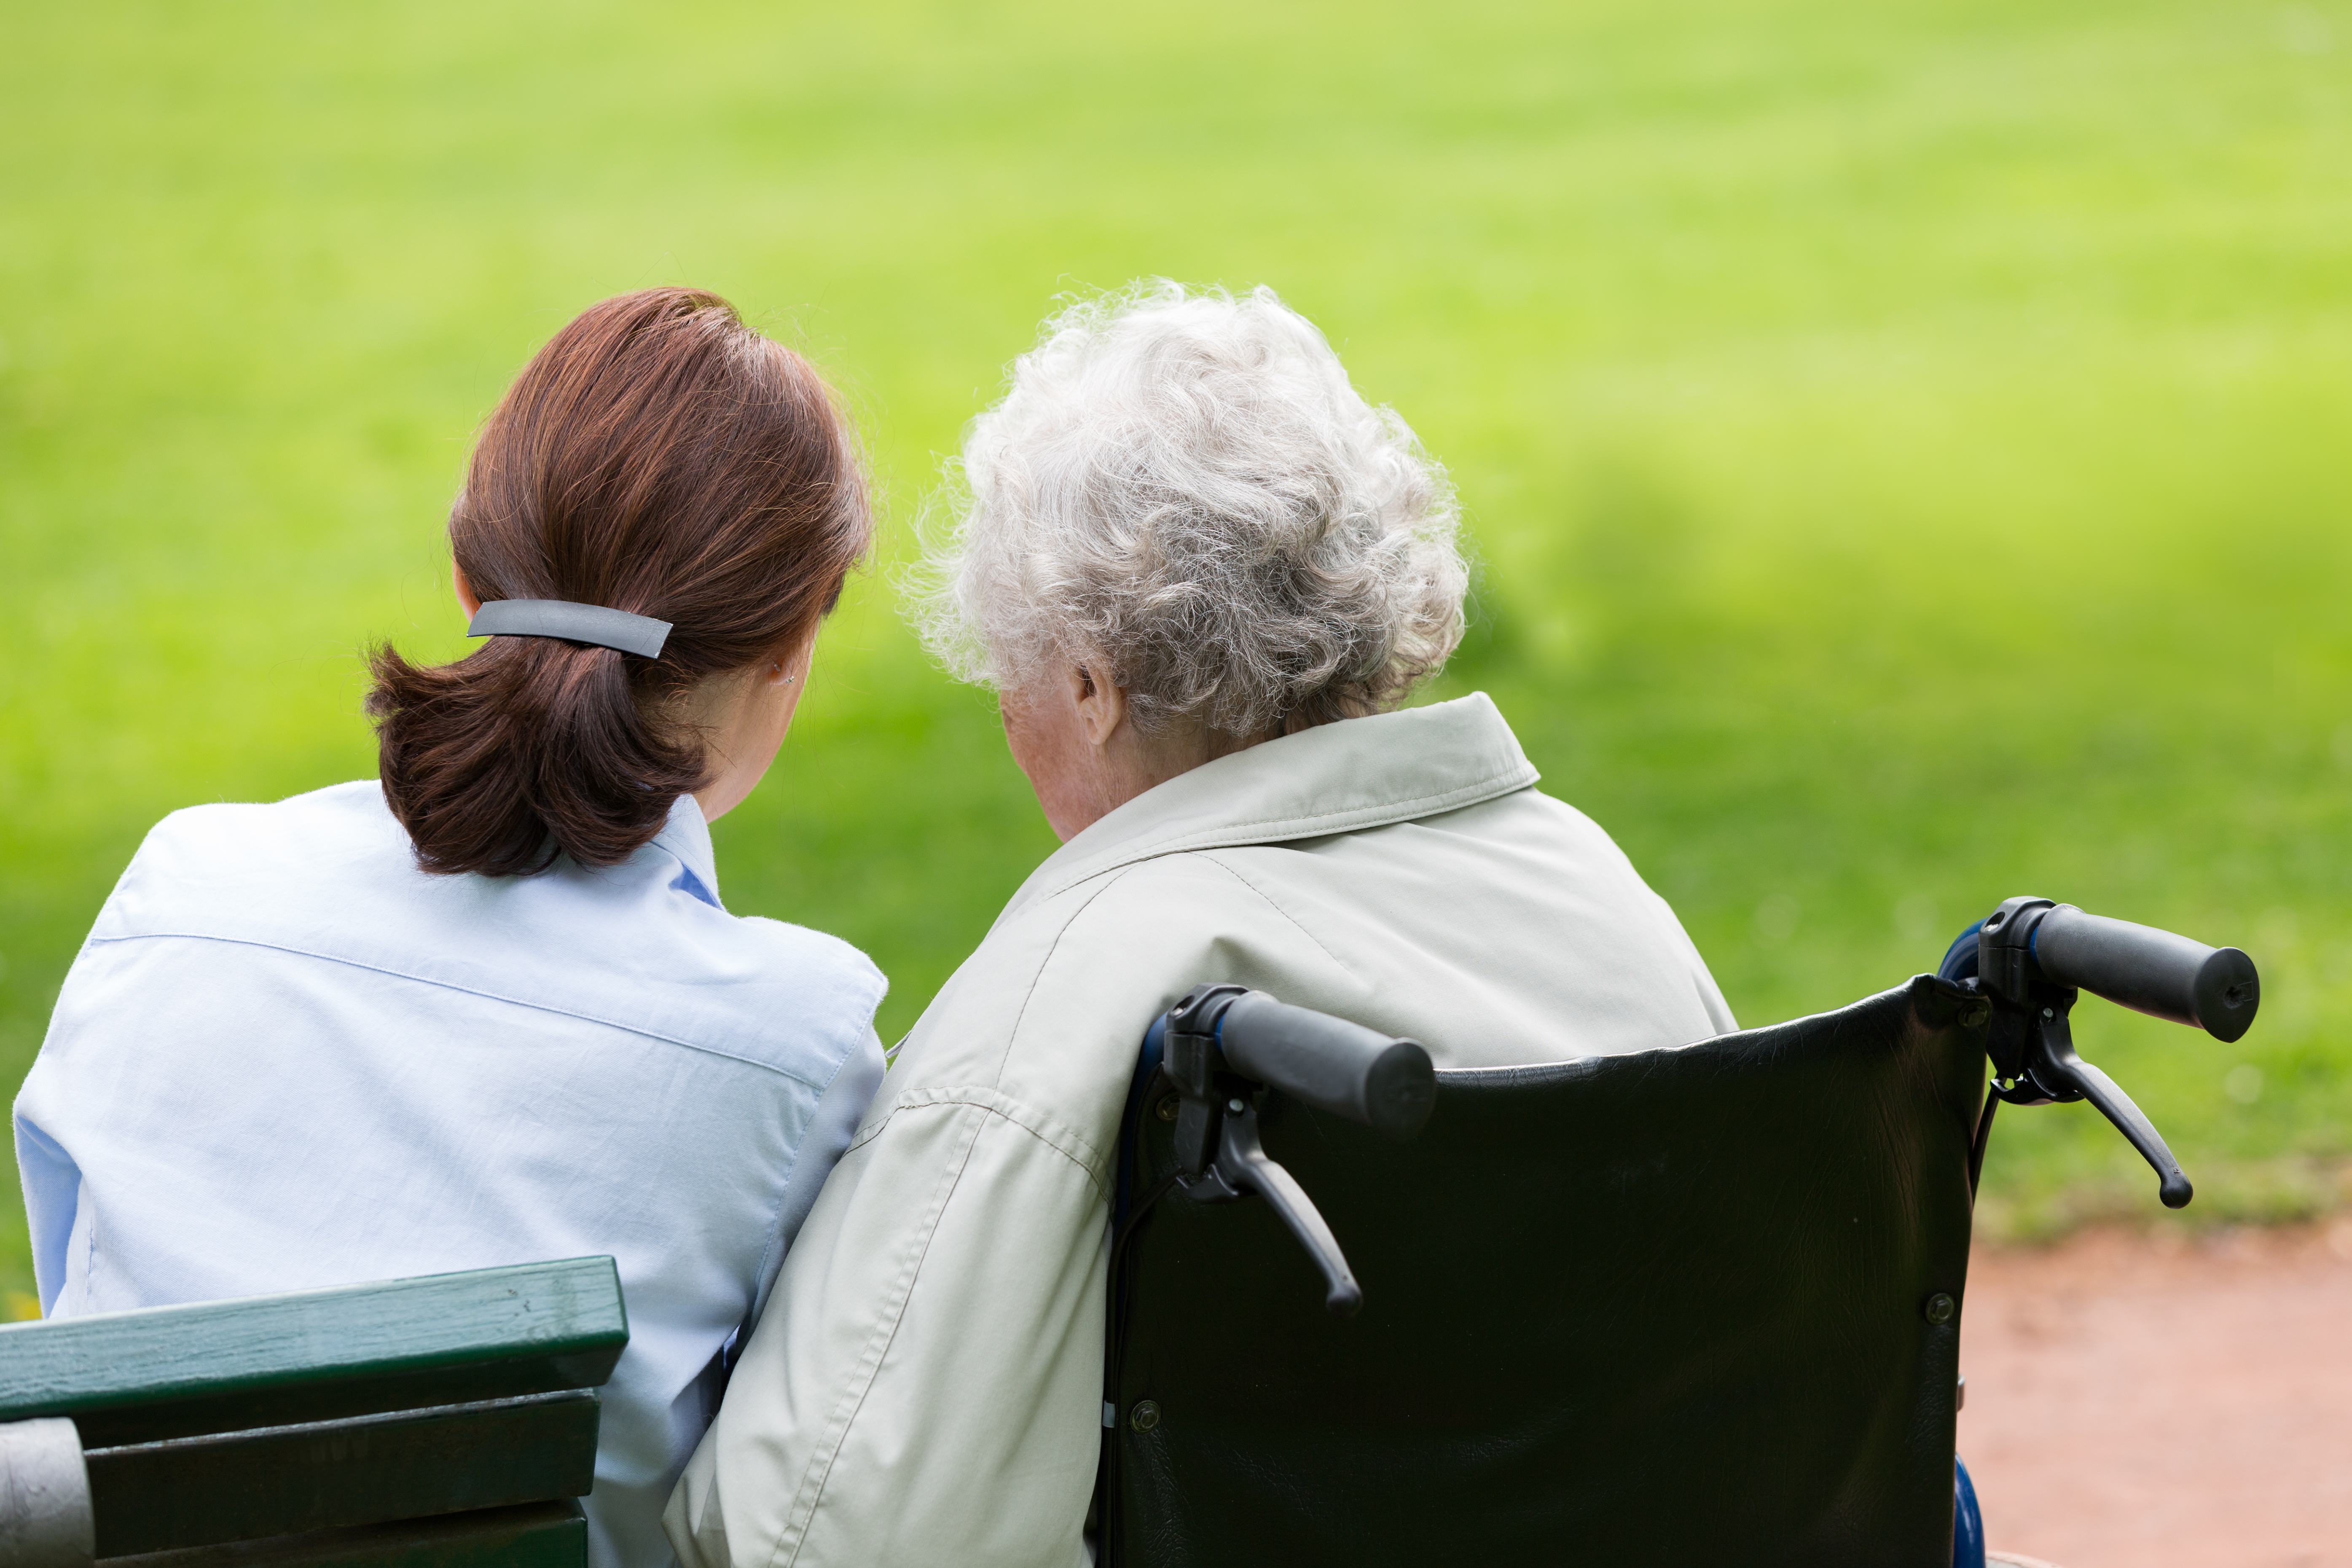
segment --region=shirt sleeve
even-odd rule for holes
[[[1068,1126],[992,1088],[913,1089],[839,1163],[787,1257],[772,1301],[735,1372],[727,1399],[672,1497],[664,1524],[688,1568],[889,1568],[896,1564],[1024,1568],[1091,1562],[1081,1534],[1099,1438],[1108,1158]]]
[[[77,1161],[55,1133],[70,1100],[60,1100],[59,1065],[92,1017],[104,1015],[113,983],[111,954],[103,948],[87,944],[69,968],[40,1052],[19,1090],[13,1108],[13,1130],[38,1296],[45,1317],[53,1314],[70,1273],[69,1255],[82,1201],[82,1175]]]
[[[67,1277],[68,1243],[77,1221],[81,1173],[70,1157],[29,1118],[21,1100],[15,1116],[15,1142],[28,1225],[38,1297],[45,1316],[52,1312]]]
[[[780,1205],[777,1227],[760,1275],[751,1322],[755,1325],[769,1301],[782,1259],[794,1242],[825,1180],[846,1150],[885,1075],[886,1062],[878,1036],[869,1027],[866,1042],[844,1061],[821,1098],[801,1142]]]

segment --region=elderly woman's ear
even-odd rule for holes
[[[1065,842],[1109,812],[1146,791],[1244,743],[1213,735],[1197,724],[1173,723],[1149,731],[1138,723],[1126,689],[1085,663],[1064,661],[1017,689],[1001,693],[1000,707],[1009,748],[1035,791],[1051,826]]]
[[[1099,750],[1108,747],[1116,734],[1129,719],[1125,689],[1108,680],[1097,682],[1085,665],[1076,665],[1066,673],[1066,679],[1073,684],[1072,693],[1083,733],[1089,745]]]
[[[1011,754],[1033,784],[1049,823],[1065,843],[1118,807],[1165,781],[1273,735],[1234,737],[1213,731],[1194,719],[1169,719],[1149,725],[1139,721],[1127,689],[1096,673],[1103,666],[1063,660],[1023,687],[1000,693],[1000,709]]]

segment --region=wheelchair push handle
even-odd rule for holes
[[[2225,1043],[2243,1037],[2254,1020],[2261,994],[2252,958],[2237,948],[2216,949],[2171,932],[2101,916],[2039,897],[2011,897],[1956,943],[1946,958],[1943,978],[1976,989],[1990,1002],[1987,1047],[1995,1076],[1974,1141],[1969,1169],[1972,1188],[1980,1166],[1994,1109],[2001,1100],[2028,1106],[2088,1100],[2132,1143],[2159,1177],[2161,1201],[2168,1207],[2184,1207],[2193,1196],[2192,1184],[2147,1117],[2115,1081],[2075,1052],[2068,1014],[2083,991],[2145,1014],[2203,1030]]]
[[[1393,1138],[1411,1139],[1425,1123],[1435,1102],[1435,1079],[1430,1056],[1417,1041],[1391,1037],[1338,1017],[1282,1003],[1265,992],[1251,991],[1231,1000],[1217,1025],[1217,1038],[1227,1064],[1235,1072],[1318,1109],[1367,1125]]]
[[[1434,1070],[1425,1049],[1415,1042],[1388,1037],[1349,1021],[1292,1005],[1235,984],[1199,984],[1165,1015],[1151,1035],[1162,1044],[1158,1075],[1176,1092],[1169,1101],[1174,1169],[1162,1180],[1195,1201],[1217,1203],[1255,1195],[1270,1206],[1325,1276],[1327,1309],[1343,1316],[1356,1311],[1363,1297],[1336,1238],[1310,1198],[1288,1172],[1266,1154],[1259,1140],[1259,1109],[1266,1089],[1402,1140],[1418,1133],[1435,1105]]]
[[[2046,910],[2031,934],[2031,953],[2046,977],[2054,984],[2077,987],[2138,1012],[2203,1030],[2223,1043],[2235,1042],[2250,1029],[2259,1006],[2259,982],[2253,961],[2241,949],[2210,947],[2185,936],[2092,913],[2061,903]]]

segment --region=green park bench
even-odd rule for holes
[[[587,1529],[576,1500],[591,1490],[603,1385],[628,1340],[624,1303],[613,1259],[597,1257],[230,1300],[181,1305],[0,1327],[0,1563],[14,1568],[63,1568],[99,1561],[160,1568],[582,1568]]]

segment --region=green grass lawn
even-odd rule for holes
[[[785,758],[718,836],[731,906],[832,929],[871,949],[893,979],[885,1034],[903,1029],[1051,840],[995,735],[992,704],[929,671],[891,609],[889,580],[940,462],[1058,294],[1152,274],[1281,289],[1454,470],[1483,562],[1476,626],[1443,689],[1492,691],[1558,793],[1602,822],[1678,908],[1746,1022],[1832,1005],[1930,964],[1958,926],[2024,890],[2249,947],[2267,980],[2263,1021],[2235,1047],[2086,1002],[2079,1037],[2172,1138],[2209,1219],[2304,1214],[2335,1202],[2352,1134],[2352,7],[2064,0],[1122,6],[455,5],[8,5],[0,90],[0,1079],[21,1076],[81,932],[148,824],[182,804],[277,796],[372,772],[356,649],[378,635],[436,658],[462,649],[438,530],[472,430],[531,349],[593,299],[657,281],[712,286],[826,365],[858,410],[885,498],[882,561],[837,617]],[[2004,1235],[2154,1210],[2153,1179],[2079,1106],[2003,1117],[1983,1214]],[[0,1287],[29,1282],[13,1200],[0,1221]]]

